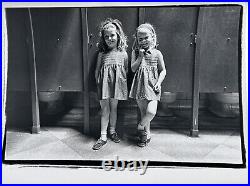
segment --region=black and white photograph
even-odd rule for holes
[[[5,174],[5,183],[35,183],[35,178],[12,178],[6,174],[16,165],[18,170],[28,170],[34,173],[37,169],[45,171],[54,168],[60,171],[71,169],[80,171],[89,169],[94,176],[91,180],[79,179],[80,183],[145,183],[142,176],[163,175],[161,171],[182,170],[199,172],[194,178],[184,182],[199,183],[199,174],[205,171],[216,170],[212,173],[213,177],[202,183],[244,183],[248,178],[237,179],[233,171],[247,171],[248,158],[247,93],[247,22],[247,6],[243,3],[224,3],[217,3],[72,3],[5,3],[2,8],[2,88],[2,115],[2,158],[3,166],[9,170]],[[114,175],[123,173],[137,175],[139,180],[132,180],[125,176],[124,181]],[[182,175],[176,173],[174,178],[164,181],[183,183],[180,179]],[[104,180],[97,178],[102,173],[107,173],[113,179]],[[42,176],[39,183],[50,183],[50,180]],[[162,180],[154,178],[146,183],[160,183]],[[224,171],[232,171],[226,179]]]

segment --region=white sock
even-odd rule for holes
[[[151,136],[150,131],[146,131],[147,135],[147,139],[151,138]]]
[[[101,133],[101,138],[103,141],[107,141],[107,133]]]
[[[138,124],[138,130],[144,130],[145,127],[140,124]]]
[[[110,127],[109,131],[111,135],[112,134],[116,132],[114,127]]]

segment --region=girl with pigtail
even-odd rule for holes
[[[93,146],[93,150],[98,150],[102,147],[107,143],[107,136],[116,143],[120,143],[120,139],[116,131],[117,112],[117,108],[118,100],[127,100],[128,97],[127,86],[128,58],[126,50],[127,46],[127,39],[123,31],[121,22],[119,20],[109,18],[101,23],[100,30],[98,47],[99,51],[95,73],[95,77],[97,85],[98,96],[100,101],[101,109],[101,133],[100,137],[97,142]],[[109,130],[107,129],[109,124]]]
[[[138,146],[145,147],[149,143],[151,139],[150,130],[150,123],[156,114],[158,101],[160,100],[161,94],[161,84],[164,79],[166,75],[166,71],[162,53],[156,49],[157,39],[154,27],[150,23],[146,23],[140,25],[136,30],[135,36],[135,40],[132,53],[131,60],[131,67],[133,72],[135,72],[131,89],[129,97],[136,99],[138,105],[140,110],[141,118],[137,128],[137,132],[139,139]]]

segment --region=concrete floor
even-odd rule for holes
[[[238,129],[204,129],[199,131],[199,137],[195,138],[189,137],[189,130],[183,128],[165,127],[152,123],[152,139],[147,147],[141,148],[136,146],[135,125],[125,123],[121,126],[117,127],[122,140],[119,144],[109,141],[103,148],[98,151],[93,151],[92,147],[96,140],[98,134],[89,136],[82,134],[80,127],[58,126],[41,126],[41,134],[31,134],[28,130],[12,129],[7,130],[6,139],[5,159],[8,160],[101,160],[105,159],[114,160],[117,155],[119,159],[130,160],[145,160],[169,162],[187,162],[210,163],[219,163],[242,164],[241,136]]]

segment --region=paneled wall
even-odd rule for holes
[[[120,20],[123,25],[124,31],[128,37],[128,52],[130,60],[131,49],[134,39],[133,35],[137,26],[141,23],[145,22],[149,22],[153,24],[156,30],[159,44],[158,49],[163,53],[167,71],[167,75],[162,87],[163,91],[177,92],[181,92],[189,98],[192,97],[195,73],[194,69],[195,59],[200,59],[195,62],[199,64],[199,92],[238,92],[239,83],[240,49],[240,18],[241,6],[204,6],[200,7],[196,6],[168,6],[166,7],[132,7],[80,8],[31,8],[31,13],[34,36],[34,43],[36,55],[35,61],[38,91],[56,91],[81,92],[84,90],[84,78],[87,78],[89,92],[87,94],[90,98],[90,106],[95,99],[90,94],[96,96],[96,87],[94,77],[94,71],[96,63],[97,51],[96,45],[99,35],[98,30],[100,22],[109,17]],[[15,112],[21,108],[25,109],[27,113],[31,113],[30,84],[30,72],[27,41],[28,9],[7,9],[7,16],[8,44],[8,71],[7,122],[13,123],[20,122],[28,123],[32,120],[30,115],[25,119]],[[129,89],[132,82],[133,74],[130,69],[128,76],[128,83]],[[87,35],[83,35],[83,25],[87,26]],[[86,13],[83,19],[81,9]],[[200,39],[200,44],[196,45],[197,39]],[[84,76],[84,72],[88,72],[89,76]],[[84,56],[88,57],[87,61],[83,60]],[[12,118],[18,118],[8,120],[8,116]],[[199,54],[200,58],[194,58]],[[87,45],[87,49],[82,48]]]

